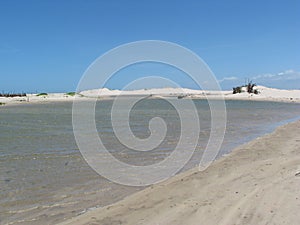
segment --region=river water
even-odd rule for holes
[[[0,224],[54,224],[82,213],[95,207],[99,207],[113,203],[143,188],[141,187],[133,187],[116,184],[97,174],[84,160],[76,144],[73,132],[72,121],[72,102],[58,102],[56,103],[8,105],[0,108]],[[116,158],[127,163],[141,166],[152,164],[165,158],[173,151],[179,139],[181,126],[178,113],[167,101],[160,99],[146,99],[135,105],[130,114],[130,124],[132,132],[139,138],[144,138],[150,135],[148,125],[150,119],[157,116],[163,118],[168,128],[165,139],[154,151],[141,153],[129,149],[120,143],[114,134],[110,119],[110,112],[113,100],[97,101],[95,118],[98,134],[106,147]],[[227,113],[227,127],[224,140],[219,157],[237,146],[273,130],[278,126],[299,118],[300,114],[300,104],[271,102],[233,101],[226,101]],[[201,129],[197,146],[194,154],[183,170],[196,166],[206,146],[210,131],[210,123],[211,115],[209,106],[205,100],[194,100],[200,121]]]

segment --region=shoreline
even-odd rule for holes
[[[300,196],[298,201],[300,180],[300,158],[297,154],[300,148],[300,120],[276,128],[273,132],[257,138],[234,149],[228,154],[213,162],[207,170],[200,172],[195,168],[177,175],[162,183],[153,185],[141,191],[129,196],[118,202],[111,205],[95,209],[60,223],[61,225],[74,224],[114,224],[118,222],[122,224],[200,224],[226,224],[238,222],[238,224],[259,224],[274,221],[284,224],[297,224]],[[287,200],[290,204],[285,204]]]
[[[236,94],[232,94],[232,91],[207,91],[178,88],[164,88],[156,89],[134,90],[127,91],[111,90],[105,88],[85,91],[75,94],[75,96],[68,95],[67,93],[50,93],[46,95],[39,96],[38,94],[29,94],[25,97],[0,97],[0,107],[8,105],[15,105],[33,103],[63,102],[80,101],[92,101],[96,99],[101,100],[106,100],[113,99],[119,96],[122,97],[142,97],[152,99],[159,99],[157,98],[166,99],[170,98],[187,99],[196,99],[219,100],[234,100],[257,101],[283,102],[300,103],[300,90],[284,90],[269,88],[261,86],[257,86],[258,94],[251,94],[244,92]]]
[[[16,100],[8,101],[4,101],[0,97],[0,108],[6,107],[9,106],[15,106],[28,105],[39,104],[60,103],[66,103],[76,101],[94,101],[94,98],[90,97],[71,98],[71,97],[67,99],[50,99],[52,98],[30,101],[22,101]],[[224,98],[217,96],[212,96],[208,97],[202,96],[204,97],[193,97],[183,98],[183,100],[185,99],[198,100],[211,100],[238,101],[247,101],[252,102],[250,101],[261,102],[268,102],[289,103],[300,104],[300,100],[296,99],[290,100],[291,99],[273,98],[256,98],[246,97],[248,98],[240,97],[233,98],[225,97]],[[171,96],[144,96],[145,98],[152,99],[166,99],[174,98],[174,96],[170,97]],[[107,96],[103,97],[97,98],[97,101],[102,101],[113,100],[118,96]],[[132,97],[128,95],[126,96],[121,96],[125,98],[128,97]]]

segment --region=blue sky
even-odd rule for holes
[[[143,0],[125,1],[118,0],[104,1],[38,0],[34,1],[1,0],[0,8],[0,91],[11,92],[62,92],[75,90],[78,82],[86,69],[95,59],[116,46],[137,40],[161,40],[174,42],[190,49],[199,55],[210,67],[224,89],[230,89],[232,85],[238,84],[246,78],[254,79],[255,83],[284,88],[300,88],[300,1],[296,0],[248,1],[241,0],[181,1],[147,1]],[[127,82],[140,76],[139,69],[124,71],[122,76],[117,76],[107,86],[111,88],[122,88]],[[195,87],[189,79],[182,78],[175,80],[183,87]],[[171,75],[165,70],[167,78],[173,79]]]

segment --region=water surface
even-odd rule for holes
[[[103,206],[119,200],[141,188],[131,187],[115,184],[100,176],[89,167],[79,152],[73,135],[72,122],[72,102],[59,102],[43,104],[29,104],[0,107],[0,224],[54,224],[63,220],[79,214],[94,206]],[[148,127],[149,120],[156,116],[163,118],[167,125],[168,130],[165,140],[152,152],[137,152],[127,148],[118,141],[113,132],[110,119],[110,111],[113,100],[101,101],[97,102],[95,119],[99,136],[109,151],[116,157],[124,162],[136,165],[148,165],[162,160],[172,152],[178,141],[180,133],[180,124],[178,113],[167,101],[160,99],[148,99],[140,102],[133,108],[130,117],[130,123],[132,131],[138,138],[144,138],[150,135]],[[267,102],[233,101],[226,101],[227,111],[227,128],[220,155],[227,153],[234,147],[271,131],[277,126],[300,117],[300,104]],[[206,100],[194,100],[200,120],[201,128],[199,140],[195,153],[190,161],[183,170],[196,166],[202,153],[206,146],[210,130],[210,111]]]

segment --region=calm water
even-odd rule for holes
[[[93,207],[106,205],[119,200],[142,188],[124,186],[115,184],[103,178],[93,171],[82,158],[78,149],[73,135],[71,114],[72,110],[72,103],[49,103],[0,107],[0,224],[54,224],[63,220],[79,214]],[[176,145],[180,132],[180,123],[178,114],[174,108],[164,100],[154,99],[150,99],[139,102],[132,110],[130,117],[131,129],[136,136],[144,138],[149,135],[148,124],[149,120],[156,116],[162,117],[166,122],[168,130],[165,140],[153,151],[144,153],[133,151],[122,145],[114,135],[111,125],[110,116],[111,100],[98,102],[96,109],[96,120],[98,132],[104,144],[114,156],[125,162],[137,165],[147,165],[161,160],[170,154]],[[226,101],[228,118],[227,129],[221,153],[228,153],[233,147],[250,140],[265,133],[270,132],[277,126],[300,117],[300,104],[263,102]],[[199,142],[194,155],[184,169],[190,168],[197,165],[202,152],[206,145],[210,129],[210,112],[207,102],[203,100],[195,100],[200,120],[201,128]]]

